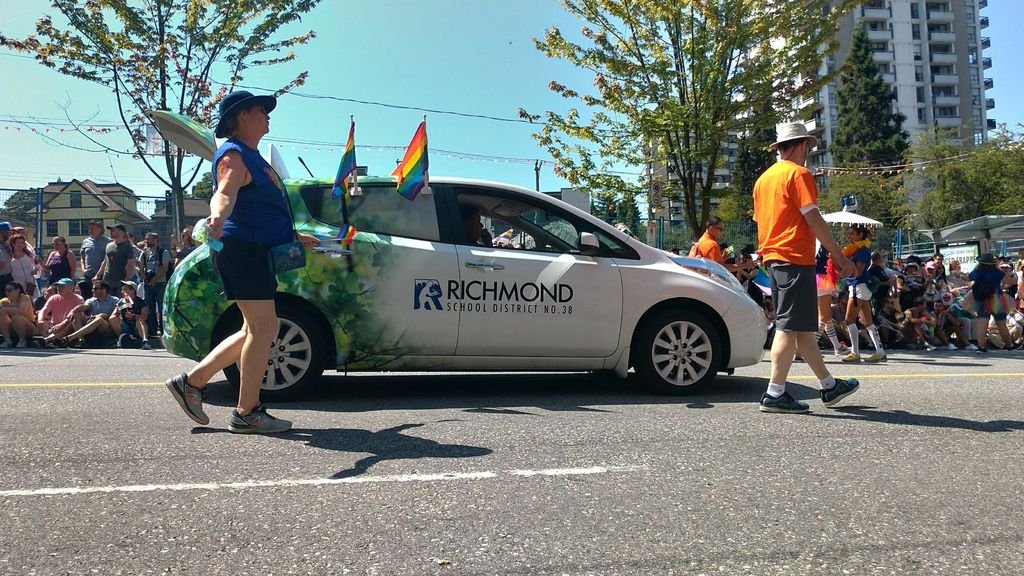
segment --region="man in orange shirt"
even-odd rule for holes
[[[734,273],[755,268],[757,264],[753,262],[738,265],[727,264],[721,249],[720,242],[724,232],[724,224],[720,217],[712,216],[707,220],[705,232],[698,241],[691,249],[688,256],[693,257],[699,257],[715,261]]]
[[[836,379],[829,373],[818,348],[815,335],[818,325],[818,316],[816,307],[815,238],[827,249],[841,276],[851,276],[855,269],[853,264],[842,252],[817,207],[818,191],[813,175],[804,165],[809,152],[817,143],[817,139],[809,134],[803,122],[780,124],[777,128],[777,140],[769,146],[778,152],[779,160],[759,177],[754,186],[754,218],[758,226],[759,252],[766,264],[770,278],[776,330],[771,352],[771,375],[767,391],[762,396],[759,407],[760,411],[780,413],[802,413],[810,411],[806,403],[798,401],[786,392],[785,384],[795,353],[799,352],[819,381],[821,398],[826,407],[831,407],[857,390],[860,384],[855,380]]]

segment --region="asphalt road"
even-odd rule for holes
[[[863,388],[839,410],[823,409],[806,366],[797,365],[789,390],[812,403],[812,415],[769,415],[755,410],[769,366],[765,363],[720,379],[710,392],[675,398],[647,394],[635,382],[594,375],[527,375],[329,376],[318,399],[280,406],[273,413],[295,421],[295,431],[276,437],[236,436],[223,429],[234,397],[224,384],[211,389],[210,428],[194,428],[161,385],[165,377],[191,365],[164,352],[108,351],[0,353],[0,574],[817,574],[1020,574],[1024,569],[1024,459],[1024,353],[894,353],[887,365],[836,366],[838,375],[862,377]]]

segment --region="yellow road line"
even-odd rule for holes
[[[860,380],[877,379],[920,378],[941,378],[945,379],[962,378],[989,377],[1024,377],[1024,373],[973,373],[951,374],[928,373],[924,374],[883,374],[861,375],[854,375],[838,374],[846,379],[853,378]],[[788,380],[817,380],[816,376],[809,375],[807,376],[789,376]]]
[[[66,383],[0,383],[0,388],[31,388],[35,387],[44,388],[64,388],[87,387],[145,387],[162,386],[165,382],[68,382]]]

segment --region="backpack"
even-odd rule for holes
[[[156,261],[156,265],[155,269],[158,270],[164,264],[165,254],[169,254],[167,249],[159,248],[159,252]],[[174,265],[174,260],[171,259],[163,282],[167,282],[171,275]],[[145,271],[146,275],[147,282],[151,276],[151,272],[148,270],[150,262],[149,260],[149,256],[144,254],[145,261],[144,266],[147,270]],[[153,274],[155,274],[154,270]]]
[[[117,342],[117,347],[123,349],[138,349],[141,344],[138,338],[133,335],[128,333],[124,333],[119,336]]]

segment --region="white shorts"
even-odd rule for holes
[[[864,301],[870,301],[873,295],[866,284],[858,284],[849,286],[849,292],[850,298],[855,298]]]

